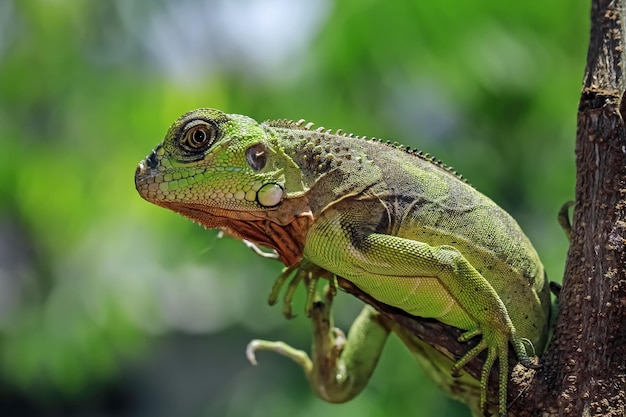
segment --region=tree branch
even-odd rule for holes
[[[455,362],[472,348],[478,344],[480,336],[466,342],[458,342],[463,331],[457,328],[451,327],[436,320],[413,316],[399,309],[380,302],[361,290],[349,281],[338,276],[339,286],[349,293],[375,308],[398,325],[402,327],[409,333],[431,346],[442,355]],[[511,348],[509,354],[509,370],[517,375],[514,383],[509,383],[508,398],[508,403],[514,402],[520,397],[520,393],[525,390],[535,371],[521,367],[515,368],[518,362]],[[498,380],[497,381],[498,367],[496,363],[489,378],[488,397],[491,401],[489,412],[496,414],[497,410]],[[475,379],[479,381],[481,372],[486,356],[484,352],[466,365],[463,369]],[[478,406],[478,398],[472,398],[472,403],[466,404],[478,415],[482,413]],[[447,388],[458,393],[469,389],[458,386]],[[457,385],[462,384],[458,380]]]

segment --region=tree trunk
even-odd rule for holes
[[[553,340],[542,359],[543,367],[536,375],[528,396],[529,400],[519,404],[512,414],[517,416],[536,415],[579,416],[625,416],[626,346],[626,319],[625,315],[626,291],[626,199],[626,133],[624,123],[624,63],[624,0],[592,0],[591,31],[585,75],[578,113],[578,124],[576,146],[577,181],[571,241],[559,303],[560,307]]]

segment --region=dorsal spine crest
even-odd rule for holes
[[[368,139],[367,136],[359,136],[352,133],[344,133],[342,129],[338,129],[333,133],[332,129],[326,129],[323,125],[313,130],[314,122],[308,122],[304,119],[300,119],[296,121],[284,119],[270,120],[263,122],[268,126],[274,128],[281,128],[295,130],[304,131],[308,134],[315,133],[319,133],[319,135],[315,135],[314,145],[321,145],[322,136],[333,135],[359,140],[365,140],[377,142],[384,146],[389,146],[427,161],[447,171],[462,181],[467,183],[466,179],[452,168],[432,156],[428,153],[398,143],[398,142],[372,137]]]

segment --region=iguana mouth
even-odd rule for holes
[[[140,161],[135,172],[135,186],[141,197],[151,202],[156,201],[150,197],[150,191],[157,191],[155,190],[151,190],[150,184],[155,184],[154,178],[159,172],[151,161],[152,156],[155,155],[154,151],[145,159]],[[151,187],[158,189],[158,185]]]
[[[152,176],[152,170],[150,170],[149,174],[147,173],[146,160],[141,160],[138,165],[135,172],[135,180],[136,184],[145,181],[148,177]]]

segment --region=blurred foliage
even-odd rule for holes
[[[306,118],[326,126],[394,140],[422,149],[453,165],[477,187],[514,214],[537,247],[552,279],[560,281],[568,245],[554,217],[562,203],[573,197],[575,120],[588,36],[588,1],[503,2],[499,0],[460,1],[304,0],[111,0],[3,0],[0,4],[0,410],[1,415],[230,416],[412,415],[462,415],[464,407],[443,397],[423,375],[399,341],[392,339],[366,392],[345,405],[329,405],[313,397],[299,369],[284,358],[260,354],[260,367],[251,368],[242,353],[249,338],[281,339],[305,348],[310,340],[309,323],[303,317],[287,322],[277,308],[268,308],[265,298],[281,265],[258,257],[241,245],[140,200],[134,189],[133,174],[137,162],[159,142],[169,124],[180,114],[195,107],[212,107],[257,118]],[[345,330],[359,309],[359,302],[342,295],[337,302],[337,322]]]

